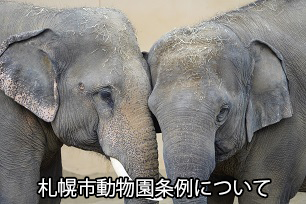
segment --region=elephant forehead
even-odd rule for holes
[[[66,45],[69,49],[74,49],[73,52],[79,52],[79,54],[93,54],[97,52],[97,51],[102,52],[106,52],[114,54],[118,54],[121,57],[127,58],[131,55],[139,54],[140,50],[133,32],[128,32],[126,31],[122,32],[116,29],[112,29],[107,25],[102,24],[98,24],[86,29],[79,32],[79,33],[73,30],[69,30],[59,34],[63,36],[63,40],[65,41]]]
[[[137,43],[135,31],[133,27],[125,15],[118,11],[114,9],[100,8],[81,8],[77,9],[69,9],[65,10],[55,17],[59,19],[56,24],[52,25],[52,29],[58,32],[61,36],[65,37],[68,44],[72,42],[74,44],[82,45],[83,47],[91,43],[102,47],[106,45],[117,49],[121,49],[122,53],[127,52],[131,50],[139,50]],[[91,50],[92,52],[95,50]]]
[[[189,27],[177,29],[170,32],[164,36],[158,41],[155,43],[150,52],[154,53],[159,56],[165,52],[176,52],[186,48],[190,45],[199,45],[199,50],[202,47],[220,48],[219,49],[229,42],[234,42],[232,41],[236,39],[235,34],[222,25],[205,22],[204,24],[200,24],[193,27]]]
[[[193,82],[198,81],[204,82],[207,79],[209,83],[213,83],[219,78],[218,69],[218,61],[222,48],[218,49],[214,47],[209,47],[202,45],[189,45],[183,47],[172,53],[167,53],[161,60],[158,68],[159,72],[159,77],[164,81],[182,81],[186,84],[189,82],[195,83]]]
[[[244,55],[242,51],[243,47],[234,34],[223,27],[214,26],[205,27],[198,30],[194,29],[180,30],[175,32],[162,41],[156,44],[150,52],[149,61],[151,68],[153,82],[157,82],[166,85],[173,86],[173,84],[183,86],[194,86],[205,87],[209,86],[226,87],[231,90],[237,90],[237,82],[235,73],[237,65],[232,62],[242,60]]]

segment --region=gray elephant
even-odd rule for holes
[[[207,203],[232,203],[234,198],[234,192],[224,196],[218,196],[219,193],[226,192],[230,187],[214,185],[221,180],[231,182],[233,192],[233,183],[238,182],[237,193],[241,188],[245,190],[239,197],[239,203],[287,203],[297,192],[302,184],[306,174],[306,111],[305,106],[306,94],[306,2],[301,0],[268,0],[256,2],[237,10],[222,15],[192,27],[177,29],[167,34],[154,44],[149,53],[148,60],[152,77],[153,91],[149,98],[149,107],[156,117],[163,133],[164,151],[164,158],[168,177],[174,182],[180,177],[197,178],[203,181],[210,179],[207,191],[212,193]],[[201,196],[193,199],[174,199],[174,203],[206,203],[208,197]],[[257,182],[268,182],[262,186]],[[264,194],[258,194],[258,190]]]
[[[147,102],[151,89],[147,65],[139,49],[133,29],[130,23],[124,15],[118,11],[112,9],[98,8],[86,8],[59,10],[39,7],[23,4],[0,2],[0,41],[3,41],[0,48],[0,131],[0,204],[23,203],[27,204],[40,203],[59,203],[61,199],[42,199],[37,195],[38,187],[37,182],[41,181],[41,177],[51,177],[54,191],[57,187],[56,183],[62,174],[61,157],[60,151],[62,144],[100,153],[123,166],[131,178],[142,177],[158,178],[158,160],[156,135]],[[138,199],[125,200],[130,203],[147,203],[152,201]],[[116,169],[119,174],[125,170]]]

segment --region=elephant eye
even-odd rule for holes
[[[219,113],[216,118],[216,120],[219,124],[220,123],[224,122],[227,117],[227,116],[229,112],[229,105],[223,105],[221,108],[220,112]]]
[[[111,92],[106,90],[102,90],[100,94],[103,100],[104,99],[110,99],[111,97]]]
[[[107,89],[105,89],[100,92],[101,99],[107,103],[112,109],[114,105],[114,103],[112,98],[112,94],[111,90]]]

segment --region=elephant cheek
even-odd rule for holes
[[[114,152],[122,151],[124,149],[121,147],[123,143],[123,138],[122,138],[127,132],[125,126],[127,126],[128,125],[116,118],[114,118],[108,121],[100,121],[100,123],[98,127],[98,135],[100,146],[101,146],[104,153],[108,156],[110,156],[114,154]],[[120,125],[123,128],[119,129]]]

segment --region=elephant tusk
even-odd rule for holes
[[[114,169],[118,177],[127,177],[131,180],[132,180],[128,174],[127,173],[124,167],[123,166],[117,159],[110,157],[111,162]]]
[[[128,174],[123,166],[117,159],[110,157],[110,160],[113,167],[118,177],[127,177],[130,179],[128,180],[132,180],[130,176]],[[160,201],[164,199],[162,198],[146,198],[146,199],[156,201]]]

